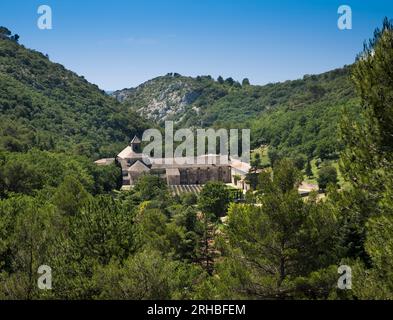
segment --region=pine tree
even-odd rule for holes
[[[313,176],[312,168],[310,160],[308,160],[306,165],[305,172],[307,176],[308,178],[309,176],[309,178]]]
[[[392,297],[393,285],[390,280],[392,269],[390,263],[380,263],[384,261],[391,261],[391,255],[388,248],[391,244],[386,240],[393,237],[391,215],[393,211],[393,75],[393,24],[385,18],[382,29],[375,30],[374,38],[365,44],[363,52],[359,55],[353,68],[352,77],[359,96],[363,110],[360,121],[354,122],[346,115],[341,126],[342,140],[345,145],[345,149],[341,156],[340,170],[352,187],[342,194],[338,204],[342,214],[342,246],[347,248],[347,257],[360,258],[363,265],[363,277],[355,291],[359,298]],[[383,284],[384,288],[380,290]]]
[[[354,187],[367,193],[372,201],[377,203],[382,199],[384,191],[392,184],[393,162],[393,92],[392,88],[393,80],[393,25],[385,18],[382,30],[376,29],[374,39],[364,46],[364,51],[360,54],[354,67],[352,77],[361,100],[364,110],[361,121],[355,123],[346,117],[341,127],[342,139],[346,146],[341,158],[341,170]],[[377,205],[375,210],[379,210]]]
[[[242,86],[249,86],[250,84],[250,82],[248,78],[244,78],[242,82]]]
[[[225,248],[223,261],[217,267],[221,281],[223,298],[238,298],[281,299],[294,297],[299,294],[310,294],[309,289],[304,293],[302,288],[296,288],[296,282],[301,282],[313,271],[326,268],[335,262],[334,247],[335,233],[337,229],[336,221],[333,213],[323,204],[318,203],[315,196],[304,202],[297,191],[297,187],[301,179],[301,174],[291,161],[285,159],[276,163],[273,174],[266,172],[262,173],[263,178],[258,186],[258,198],[261,206],[232,204],[229,209],[226,233],[228,237]],[[321,284],[314,283],[316,295],[321,294],[319,288]],[[337,279],[328,282],[329,288],[335,286]]]

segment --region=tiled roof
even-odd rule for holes
[[[133,172],[145,172],[150,171],[150,168],[145,165],[144,163],[139,160],[138,159],[128,170],[128,171]]]
[[[130,159],[141,158],[142,154],[134,152],[130,146],[128,146],[120,152],[117,156],[118,158],[125,159]]]
[[[135,137],[131,140],[130,144],[140,144],[141,142],[141,141],[137,136],[133,136]]]
[[[100,159],[94,162],[95,164],[100,165],[107,165],[111,164],[116,160],[113,158],[103,158],[105,159]]]

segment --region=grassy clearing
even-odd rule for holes
[[[310,177],[306,176],[305,171],[306,170],[303,170],[304,176],[304,181],[307,183],[314,184],[318,184],[317,180],[318,178],[318,172],[319,170],[317,166],[317,161],[316,159],[312,159],[311,163],[312,171],[313,175]],[[338,180],[339,185],[343,188],[345,188],[348,184],[344,179],[344,178],[341,172],[340,172],[338,160],[334,160],[336,161],[329,161],[330,165],[336,168],[337,172]]]
[[[259,153],[261,158],[262,165],[265,166],[270,166],[270,161],[268,155],[269,146],[262,146],[258,148],[251,151],[251,159],[254,159],[256,154]],[[317,183],[319,169],[317,165],[317,159],[312,159],[311,161],[312,173],[313,173],[311,177],[306,176],[305,171],[305,169],[303,169],[304,178],[304,182],[311,184],[318,184],[318,181]],[[338,181],[339,185],[343,188],[345,188],[348,184],[344,179],[344,178],[341,172],[340,172],[338,160],[333,160],[335,161],[328,161],[329,164],[336,168],[338,177]]]
[[[317,184],[318,173],[318,169],[316,163],[316,159],[312,159],[311,162],[312,171],[313,175],[310,177],[309,177],[305,174],[305,170],[303,170],[304,176],[304,180],[306,183],[313,184]]]

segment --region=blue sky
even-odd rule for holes
[[[274,0],[108,0],[16,0],[8,1],[0,0],[0,24],[21,35],[20,42],[26,46],[48,54],[51,60],[60,63],[106,90],[111,90],[135,86],[151,78],[171,72],[176,72],[189,76],[206,75],[232,77],[239,81],[247,76],[254,85],[300,78],[305,74],[319,73],[351,63],[362,48],[364,40],[371,37],[374,29],[381,25],[384,15],[393,18],[393,0],[387,0]],[[43,4],[50,5],[53,11],[53,30],[39,30],[37,26],[37,7]],[[353,29],[342,31],[337,28],[338,8],[342,4],[350,5],[353,11]]]

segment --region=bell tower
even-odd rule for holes
[[[141,153],[141,140],[136,136],[131,140],[130,144],[131,148],[134,153]]]

